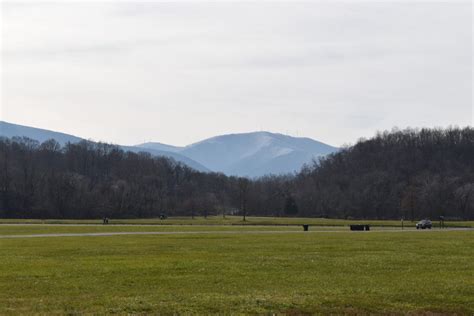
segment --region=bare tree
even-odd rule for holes
[[[247,209],[248,191],[249,187],[249,183],[250,181],[246,178],[239,178],[238,182],[239,190],[240,206],[240,210],[243,216],[243,221],[246,221]]]

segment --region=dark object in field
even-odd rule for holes
[[[161,213],[159,217],[161,221],[162,220],[163,220],[167,218],[167,215],[163,213],[162,214]]]
[[[440,228],[445,228],[445,217],[443,216],[439,216],[439,224]]]
[[[431,229],[432,227],[432,223],[429,219],[425,219],[420,221],[416,224],[416,229],[427,229],[425,228]]]
[[[308,231],[309,227],[309,226],[310,225],[306,224],[301,225],[303,226],[304,231]]]
[[[350,230],[353,231],[368,231],[370,230],[370,226],[368,225],[356,224],[352,224],[354,225],[350,225]]]
[[[103,225],[104,225],[108,224],[109,220],[107,217],[104,217],[103,220]]]

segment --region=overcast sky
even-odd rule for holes
[[[384,2],[234,2],[230,3],[194,2],[167,3],[159,2],[64,2],[39,4],[31,1],[22,4],[2,2],[1,11],[2,40],[1,53],[1,120],[60,131],[83,137],[123,144],[136,144],[145,141],[156,141],[178,145],[184,145],[218,134],[263,130],[310,137],[336,146],[354,142],[360,137],[370,137],[378,130],[400,127],[466,126],[473,124],[472,97],[472,5],[470,1],[441,3],[405,1]]]

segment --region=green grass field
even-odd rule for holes
[[[312,227],[310,233],[301,232],[300,227],[224,226],[112,226],[0,225],[0,235],[84,232],[153,231],[198,232],[194,234],[30,238],[0,239],[0,314],[104,314],[195,313],[199,314],[220,313],[283,313],[290,314],[313,313],[358,313],[474,314],[474,231],[402,231],[383,229],[367,232],[349,232],[344,229]],[[267,233],[263,234],[257,232],[267,229]]]
[[[44,225],[0,225],[0,235],[18,235],[41,234],[53,234],[76,233],[93,233],[116,232],[191,232],[196,231],[200,232],[204,231],[209,232],[215,231],[219,232],[221,231],[226,232],[241,231],[245,228],[245,231],[300,231],[303,229],[298,226],[251,226],[247,227],[235,226],[220,226],[216,225],[210,226],[187,226],[181,225],[177,226],[171,225],[123,225],[75,225],[71,224],[65,225],[58,225],[46,224]],[[336,227],[318,227],[318,229],[331,230],[341,229]]]
[[[401,227],[401,221],[397,220],[350,220],[336,219],[314,218],[300,218],[278,217],[248,217],[244,223],[241,216],[227,216],[224,218],[221,216],[210,216],[206,218],[202,217],[196,217],[192,219],[189,217],[171,217],[165,220],[155,219],[110,219],[110,225],[119,224],[164,225],[245,225],[249,226],[254,225],[280,225],[282,226],[307,224],[319,226],[346,226],[352,224],[358,224],[360,223],[383,227]],[[73,220],[51,219],[46,220],[34,219],[0,219],[0,223],[22,223],[39,224],[43,223],[48,224],[100,224],[102,220]],[[474,227],[474,221],[445,221],[448,227]],[[405,219],[404,224],[407,227],[414,227],[415,223]],[[433,221],[434,226],[439,222]]]
[[[237,225],[140,225],[134,224],[130,225],[126,224],[107,225],[81,224],[0,224],[0,236],[11,235],[57,234],[80,233],[96,233],[119,232],[215,232],[231,232],[266,231],[278,231],[299,232],[303,230],[302,225],[290,225],[286,226],[282,225],[247,225],[243,226]],[[346,232],[350,230],[348,226],[310,226],[309,231],[342,231]],[[371,227],[373,231],[398,230],[402,229],[398,227],[382,226]],[[404,230],[413,230],[416,228],[408,227]],[[435,226],[434,230],[438,230]]]

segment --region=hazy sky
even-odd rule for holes
[[[376,131],[398,127],[466,126],[473,124],[472,97],[472,5],[470,1],[437,3],[424,1],[334,2],[184,2],[175,3],[126,1],[114,2],[77,1],[39,4],[31,2],[2,2],[1,9],[1,119],[15,123],[61,131],[92,139],[127,144],[154,141],[183,145],[218,134],[264,130],[311,137],[335,145],[352,143],[360,137],[372,136]]]

